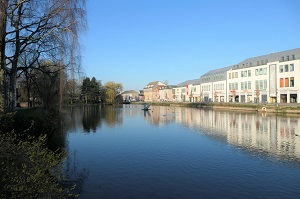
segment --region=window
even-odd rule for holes
[[[263,80],[260,80],[259,84],[260,83],[259,87],[261,91],[262,90],[264,89],[263,85],[264,87],[263,82]]]
[[[263,73],[263,69],[261,67],[259,70],[259,75],[262,75]]]
[[[244,76],[247,77],[247,71],[244,71]]]
[[[285,72],[288,72],[289,70],[289,66],[287,65],[285,65]]]
[[[263,68],[263,74],[266,75],[267,75],[267,68]]]
[[[285,87],[289,87],[289,78],[285,78]]]
[[[241,90],[244,90],[244,82],[241,82]]]
[[[248,88],[250,91],[251,87],[251,81],[248,81]]]
[[[229,85],[229,90],[232,90],[232,86],[230,82]]]
[[[282,73],[283,73],[283,65],[280,65],[279,68],[279,72]]]
[[[251,70],[248,70],[248,77],[251,77]]]
[[[250,62],[250,68],[252,66],[252,62]]]
[[[266,91],[267,87],[267,80],[264,80],[264,88]]]
[[[185,88],[182,88],[181,91],[183,94],[185,92]]]
[[[258,76],[259,74],[259,69],[256,69],[255,71],[255,75]]]
[[[241,71],[241,77],[244,77],[244,73],[245,72]]]
[[[229,73],[229,79],[231,79],[231,73]]]
[[[286,61],[289,61],[289,56],[286,56]]]
[[[283,73],[283,65],[280,65],[279,68],[279,72],[282,73]]]
[[[248,81],[244,82],[244,89],[247,90],[247,82]]]
[[[294,64],[290,64],[290,72],[294,71]]]
[[[255,83],[255,88],[258,89],[259,89],[259,80],[256,80]]]
[[[294,77],[290,77],[290,87],[294,87]]]
[[[236,81],[235,85],[235,89],[238,90],[238,83]]]
[[[284,83],[283,78],[280,78],[280,86],[281,88],[284,87]]]
[[[238,72],[235,72],[235,78],[238,78]]]
[[[281,62],[285,61],[284,60],[284,56],[281,57]]]
[[[295,60],[295,55],[293,54],[291,58],[291,60]]]

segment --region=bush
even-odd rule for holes
[[[18,134],[13,131],[8,133],[5,129],[10,129],[13,121],[13,114],[7,115],[0,115],[1,126],[0,135],[0,198],[67,198],[76,196],[73,191],[76,185],[76,181],[70,181],[66,180],[66,175],[64,175],[62,162],[67,156],[66,152],[52,151],[45,146],[46,140],[46,135],[35,136],[33,135],[25,135],[24,131],[22,135]],[[68,182],[67,186],[63,182]]]

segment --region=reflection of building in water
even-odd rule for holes
[[[175,120],[175,107],[163,106],[151,106],[149,111],[143,111],[144,116],[146,120],[146,121],[155,126],[159,126],[167,123],[172,122]]]
[[[283,158],[295,159],[300,160],[300,134],[298,137],[296,132],[300,132],[300,117],[290,117],[271,115],[264,115],[252,113],[217,111],[191,108],[178,108],[175,110],[176,122],[191,128],[197,129],[215,139],[222,140],[234,145],[254,152],[265,153],[277,156]]]

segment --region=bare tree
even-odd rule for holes
[[[86,24],[85,17],[85,0],[6,0],[7,6],[5,17],[7,18],[4,38],[4,42],[5,56],[6,60],[1,64],[1,68],[5,65],[9,67],[10,81],[9,95],[10,103],[10,109],[13,110],[16,105],[16,88],[18,72],[23,71],[31,67],[39,70],[40,60],[50,60],[54,63],[60,62],[61,64],[56,71],[64,70],[70,66],[70,58],[66,55],[70,54],[70,49],[72,49],[72,56],[75,57],[74,52],[76,52],[75,46],[77,45],[79,31],[85,29]],[[21,66],[20,61],[23,54],[27,54],[32,53],[31,63]]]

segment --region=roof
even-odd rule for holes
[[[229,67],[225,67],[221,68],[208,71],[208,72],[201,76],[201,77],[206,76],[217,74],[219,73],[226,72],[232,68],[232,66],[227,66]]]
[[[137,91],[133,90],[128,90],[121,93],[122,94],[128,94],[139,93]]]
[[[153,89],[157,88],[158,86],[162,86],[166,85],[159,81],[154,81],[149,83],[148,82],[147,86],[144,87],[144,89],[151,89],[149,88]]]
[[[246,59],[238,64],[233,66],[233,69],[237,69],[251,67],[255,66],[264,65],[270,62],[281,61],[287,61],[287,57],[289,57],[289,60],[292,60],[292,55],[294,55],[294,59],[300,59],[300,48],[295,48],[297,49],[293,49],[269,54],[255,57],[250,58]]]
[[[178,87],[180,87],[192,84],[193,85],[200,85],[200,79],[196,79],[192,80],[188,80],[184,82],[177,84]]]

